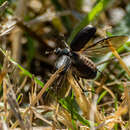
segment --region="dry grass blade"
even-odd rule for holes
[[[129,76],[130,78],[130,70],[129,69],[123,61],[120,56],[117,52],[115,48],[114,48],[112,44],[108,39],[107,41],[112,52],[119,61],[121,65],[127,73]]]
[[[32,110],[36,117],[37,118],[41,119],[42,120],[46,123],[50,125],[51,126],[53,126],[52,123],[44,118],[43,117],[40,113],[39,113],[36,111],[38,110],[33,107],[31,107]]]
[[[18,63],[20,63],[21,55],[21,47],[22,49],[21,39],[23,34],[22,30],[18,27],[16,26],[12,31],[10,37],[10,38],[12,45],[12,58]]]
[[[94,97],[91,105],[90,114],[90,119],[92,122],[91,121],[91,125],[90,129],[93,130],[95,129],[94,123],[95,121],[95,115],[94,117],[96,110],[97,112],[97,107],[96,107],[98,96],[99,95],[94,95]]]
[[[76,97],[77,103],[78,103],[80,107],[83,112],[83,113],[88,120],[89,118],[90,105],[90,101],[86,98],[81,89],[78,85],[79,84],[76,84],[72,75],[71,73],[72,72],[68,73],[68,80],[70,84],[74,91],[74,93]]]
[[[58,17],[61,16],[71,15],[71,13],[68,9],[68,12],[67,10],[60,12],[52,12],[52,10],[51,9],[47,9],[47,11],[43,14],[39,16],[32,20],[31,20],[25,24],[29,25],[27,26],[31,26],[35,24],[42,23],[40,22],[52,21],[53,19]]]
[[[128,106],[129,120],[128,125],[129,130],[130,128],[130,89],[128,85],[127,87],[127,83],[124,83],[124,95],[126,98]]]
[[[10,20],[5,23],[4,24],[2,27],[2,29],[0,31],[0,37],[2,37],[8,34],[15,28],[16,22],[17,21]]]
[[[102,85],[102,88],[106,90],[112,97],[114,99],[116,99],[116,97],[112,91],[104,85]],[[95,81],[94,81],[96,85],[101,86],[101,84],[99,82]],[[98,92],[98,89],[97,90]]]
[[[53,130],[52,127],[44,127],[40,126],[42,127],[32,127],[32,130]],[[8,129],[11,130],[22,130],[19,128],[15,128],[13,129]],[[55,130],[55,129],[54,128],[54,130]]]
[[[58,113],[57,115],[57,119],[66,126],[68,127],[66,128],[70,128],[73,129],[72,123],[70,122],[72,122],[72,118],[70,113],[64,109],[61,108]]]
[[[4,105],[4,110],[7,117],[7,87],[5,82],[3,80],[3,93]]]
[[[36,103],[41,97],[46,90],[54,81],[55,79],[56,81],[56,79],[63,70],[64,68],[64,66],[63,66],[57,70],[50,78],[41,90],[36,97],[32,102],[31,104],[32,106],[36,104]]]
[[[0,6],[0,12],[4,12],[4,11],[7,7],[9,3],[10,2],[6,1]]]
[[[0,84],[1,86],[3,80],[3,95],[4,105],[4,109],[6,117],[7,117],[7,86],[4,80],[5,75],[6,76],[8,68],[8,64],[9,64],[7,57],[5,57],[4,60],[3,68],[2,69],[0,77]]]
[[[25,84],[27,81],[28,77],[26,76],[23,81],[19,88],[17,89],[16,94],[20,93],[20,92],[25,85]]]
[[[15,95],[13,91],[13,90],[10,89],[8,92],[7,97],[7,99],[11,109],[12,110],[14,115],[19,122],[21,128],[26,130],[26,127],[22,118],[19,110],[19,106],[17,102],[16,101]]]
[[[6,73],[7,72],[1,72],[0,75],[0,86],[2,82],[4,77],[5,77]]]

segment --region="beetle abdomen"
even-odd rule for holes
[[[80,54],[80,55],[77,53],[73,53],[72,60],[72,66],[75,73],[79,76],[86,79],[91,79],[95,78],[97,73],[97,69],[94,63],[89,59],[83,55]]]

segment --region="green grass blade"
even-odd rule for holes
[[[106,91],[102,92],[102,93],[98,99],[97,102],[98,105],[99,103],[103,97],[107,94],[107,91]]]
[[[9,60],[18,67],[24,74],[25,75],[31,78],[35,78],[34,79],[38,85],[40,85],[42,88],[44,85],[44,83],[37,78],[33,76],[30,72],[25,69],[20,65],[17,63],[12,59]]]
[[[84,18],[79,24],[73,31],[71,34],[71,35],[68,40],[68,44],[70,44],[73,39],[78,32],[84,27],[87,25],[96,18],[96,15],[97,17],[100,13],[100,12],[104,10],[104,9],[107,5],[110,0],[100,0],[98,4],[97,2],[97,5],[93,8],[91,12],[87,14]]]

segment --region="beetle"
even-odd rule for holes
[[[53,51],[50,53],[54,53],[58,56],[58,60],[57,58],[55,65],[56,70],[57,70],[62,67],[64,67],[62,72],[61,72],[59,76],[54,82],[52,86],[47,93],[45,93],[46,98],[50,99],[50,95],[52,98],[51,97],[52,101],[56,95],[56,99],[63,97],[68,89],[69,85],[67,85],[67,82],[65,82],[67,78],[67,73],[71,68],[74,78],[83,92],[85,92],[85,91],[82,87],[78,81],[79,77],[81,78],[88,79],[94,79],[96,76],[98,71],[100,72],[97,68],[96,64],[91,60],[91,57],[100,56],[101,56],[109,52],[110,51],[109,49],[108,40],[110,41],[115,49],[119,48],[122,44],[128,40],[128,37],[126,36],[115,36],[104,38],[100,40],[93,43],[93,42],[90,41],[95,37],[96,29],[96,27],[90,26],[86,26],[86,27],[80,30],[74,38],[70,44],[70,48],[66,42],[62,42],[64,43],[63,45],[64,47],[57,48]]]
[[[128,40],[128,37],[126,36],[114,36],[105,38],[93,43],[89,41],[94,37],[96,32],[96,28],[92,26],[86,26],[86,27],[80,30],[70,44],[70,48],[65,42],[65,48],[56,48],[54,52],[59,58],[56,63],[55,65],[56,69],[58,69],[62,66],[64,65],[64,69],[62,73],[63,74],[69,70],[71,68],[73,73],[79,77],[87,79],[92,79],[96,77],[98,69],[97,68],[94,62],[89,58],[87,57],[95,56],[95,55],[97,56],[105,54],[109,52],[109,49],[108,40],[110,41],[115,49],[119,48],[122,44]],[[84,48],[86,48],[82,51],[80,51]]]

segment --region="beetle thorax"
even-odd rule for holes
[[[55,50],[55,54],[59,56],[63,55],[72,56],[72,53],[71,55],[70,49],[66,48],[62,49],[60,48],[58,48]]]

